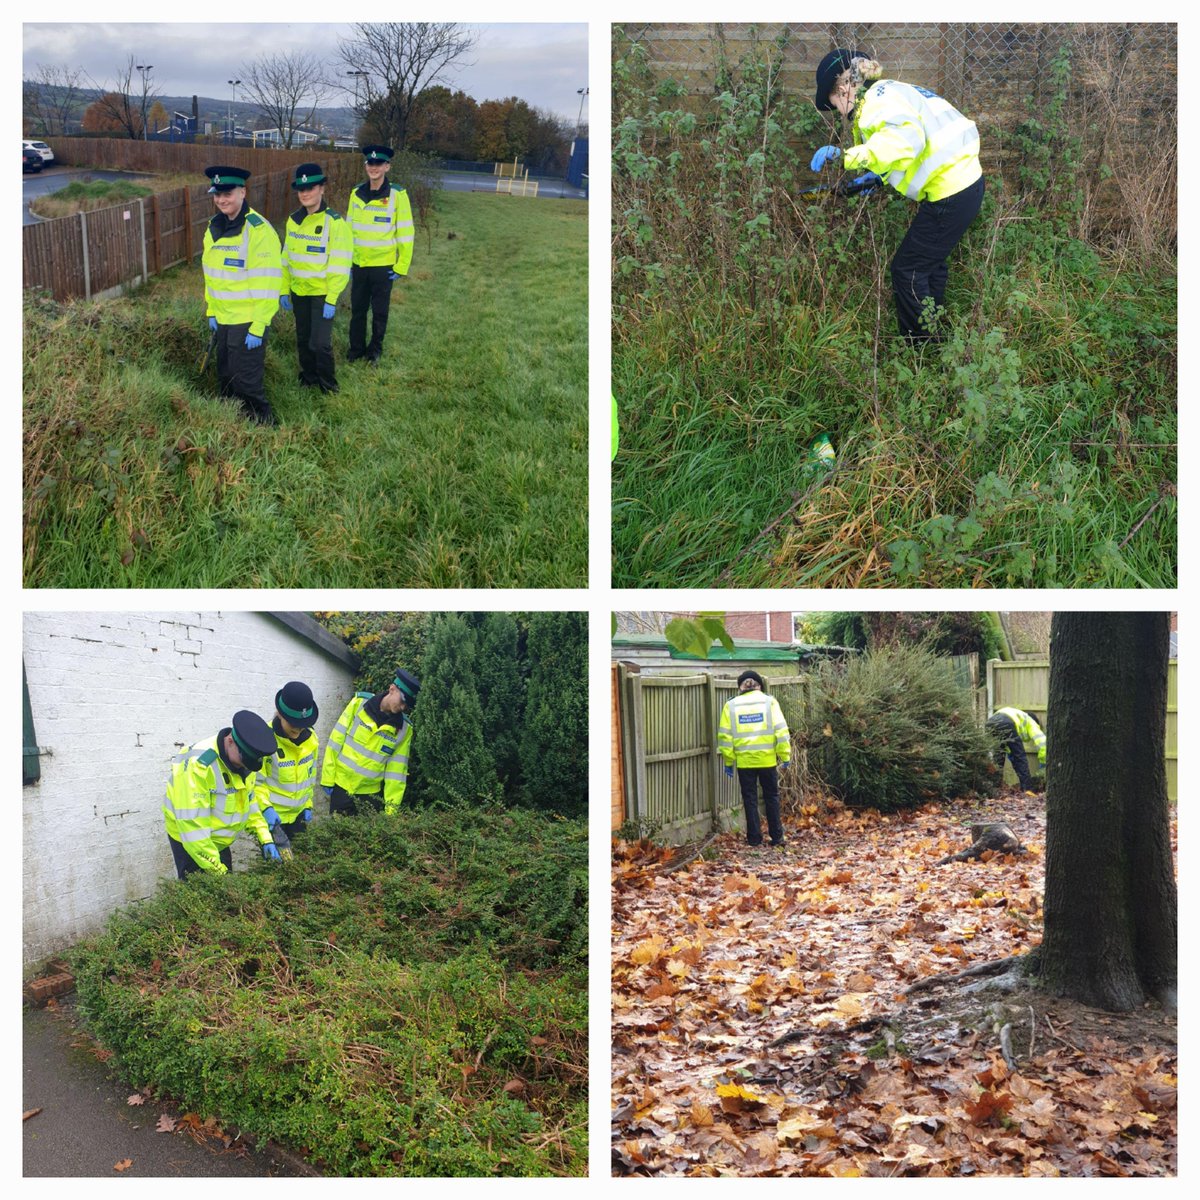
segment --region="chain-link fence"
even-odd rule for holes
[[[1073,66],[1068,103],[1078,116],[1081,136],[1109,140],[1115,132],[1128,143],[1160,129],[1164,113],[1175,114],[1177,25],[1160,23],[910,23],[851,24],[717,23],[626,24],[614,27],[614,54],[623,55],[636,45],[644,51],[644,64],[653,76],[680,89],[678,103],[698,111],[736,80],[744,63],[765,58],[772,64],[773,86],[784,94],[813,97],[816,66],[829,50],[840,47],[858,50],[881,64],[886,76],[931,88],[970,116],[984,134],[982,156],[986,166],[1000,165],[1003,143],[985,135],[989,129],[1011,129],[1051,99],[1059,85],[1051,68],[1059,54],[1069,53]],[[1086,120],[1107,113],[1120,121]]]

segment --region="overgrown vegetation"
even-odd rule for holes
[[[741,61],[715,64],[716,95],[708,105],[649,69],[644,48],[616,28],[614,56],[614,223],[613,384],[621,409],[621,449],[613,465],[613,578],[621,586],[1175,586],[1176,302],[1174,227],[1174,97],[1169,88],[1155,101],[1170,110],[1134,152],[1104,89],[1129,88],[1134,59],[1097,67],[1106,34],[1057,56],[1029,119],[1004,136],[984,125],[985,149],[1001,141],[1015,172],[988,171],[985,208],[954,255],[940,343],[914,350],[896,335],[888,263],[913,216],[913,205],[887,188],[865,198],[799,193],[816,182],[807,164],[815,146],[839,138],[807,99],[781,90],[782,43],[761,43]],[[825,431],[838,452],[835,473],[813,477],[804,469],[808,445]],[[1135,186],[1146,165],[1156,219],[1143,222],[1147,199]]]
[[[89,211],[148,196],[156,190],[140,181],[126,180],[111,181],[86,179],[73,181],[55,192],[34,198],[28,207],[36,215],[43,218],[58,218],[84,211]]]
[[[294,861],[225,877],[164,883],[157,898],[112,918],[105,932],[72,953],[82,1011],[96,1037],[115,1052],[130,1083],[300,1151],[329,1176],[576,1175],[586,1174],[587,824],[500,809],[463,806],[318,822],[298,841]]]
[[[248,425],[234,406],[218,399],[213,367],[198,373],[208,337],[199,266],[178,267],[125,299],[59,304],[42,295],[24,295],[25,585],[33,587],[353,587],[580,586],[587,576],[586,206],[575,202],[524,202],[486,195],[439,193],[431,222],[421,231],[412,276],[394,288],[384,360],[376,369],[346,362],[349,297],[343,296],[333,331],[341,393],[324,397],[298,386],[293,317],[278,313],[267,340],[266,390],[281,420],[276,430]]]
[[[800,740],[809,753],[809,769],[834,795],[851,806],[874,808],[884,812],[917,807],[933,800],[954,799],[979,793],[990,794],[1000,777],[991,757],[994,739],[977,723],[970,692],[957,683],[950,662],[921,647],[898,645],[862,654],[843,665],[825,664],[811,676],[812,700]]]

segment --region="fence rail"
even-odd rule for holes
[[[60,300],[110,295],[145,282],[148,277],[200,255],[204,231],[214,211],[207,181],[104,208],[23,227],[23,287],[43,288]],[[223,162],[252,170],[246,191],[249,204],[279,228],[296,203],[291,185],[294,163],[318,160],[327,176],[326,193],[344,195],[361,179],[361,156],[352,154],[276,151],[110,140],[62,139],[55,142],[56,153],[68,162],[100,169],[200,174],[218,152]]]

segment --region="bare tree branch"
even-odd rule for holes
[[[65,135],[67,122],[79,102],[81,94],[80,81],[83,76],[83,69],[49,64],[39,64],[33,77],[23,81],[23,99],[24,121],[31,127],[30,131],[45,136]]]
[[[140,139],[143,135],[146,109],[149,102],[159,97],[162,93],[152,86],[147,72],[138,72],[135,55],[130,54],[125,62],[117,68],[115,83],[111,86],[101,85],[89,76],[89,81],[100,93],[99,99],[90,107],[108,123],[122,130],[132,139]],[[134,84],[134,74],[140,76],[138,83]]]
[[[297,129],[311,122],[318,108],[326,102],[332,90],[325,73],[325,65],[317,56],[302,52],[286,52],[261,56],[241,67],[243,93],[245,98],[258,106],[279,131],[285,147],[291,148]]]
[[[417,22],[413,23],[356,23],[354,37],[340,41],[338,51],[341,64],[349,71],[366,72],[365,76],[356,76],[352,81],[345,75],[336,80],[339,88],[356,99],[354,109],[360,120],[370,120],[380,136],[386,136],[396,149],[404,149],[410,117],[420,91],[441,81],[444,72],[468,64],[462,61],[478,43],[477,35],[458,23]]]

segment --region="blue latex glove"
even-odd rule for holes
[[[733,779],[734,775],[734,767],[726,765],[724,768],[724,772],[728,779]]]
[[[786,771],[788,767],[789,763],[785,761],[781,761],[778,765],[779,771]]]
[[[825,145],[816,151],[810,163],[810,169],[816,172],[821,171],[828,162],[833,161],[841,157],[842,152],[837,146]]]
[[[327,800],[331,798],[332,787],[323,786],[322,789]]]
[[[217,328],[217,320],[214,316],[210,316],[208,320],[210,331],[216,332]]]
[[[394,271],[394,270],[389,272],[389,282],[392,282],[403,277]]]
[[[871,171],[857,177],[852,180],[853,185],[857,186],[864,185],[857,194],[864,195],[870,195],[882,181],[881,177]]]
[[[263,815],[269,829],[273,829],[276,825],[280,824],[281,820],[273,806],[268,805],[263,811]]]
[[[290,294],[281,294],[279,303],[282,310],[290,313],[294,311]]]
[[[272,841],[261,845],[262,856],[264,860],[270,860],[279,861],[281,857],[279,851]]]
[[[314,817],[311,809],[305,809],[302,814],[301,820],[306,824],[310,823]]]
[[[327,320],[332,320],[336,312],[336,305],[326,302],[323,308],[323,318]]]
[[[245,340],[245,348],[249,350],[256,350],[262,345],[263,337],[247,332]]]

